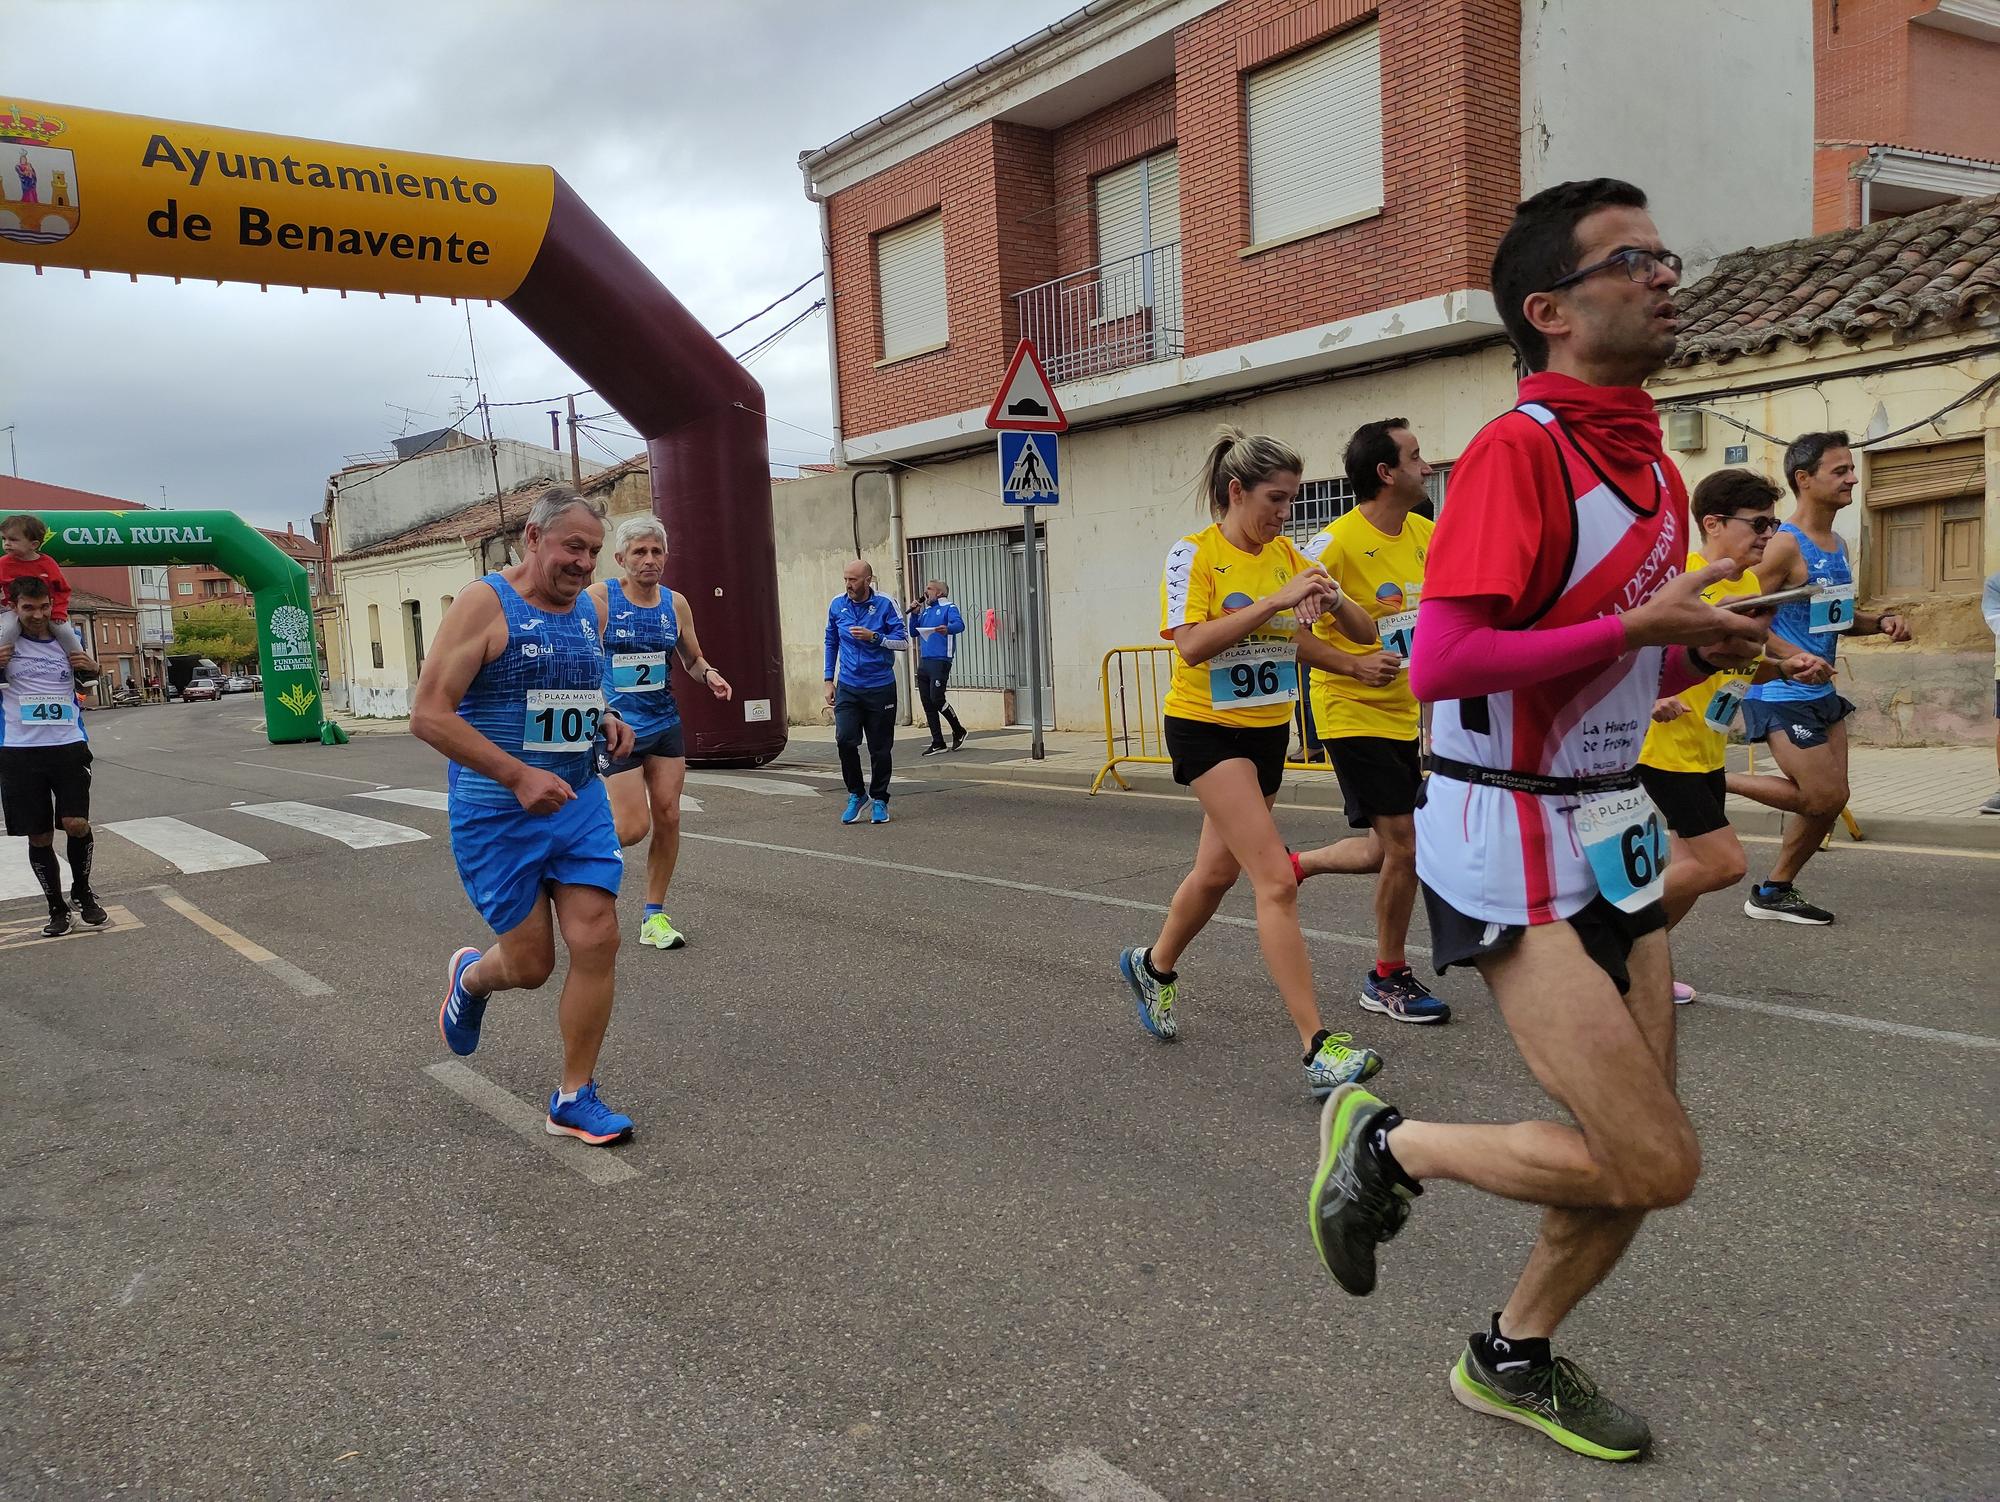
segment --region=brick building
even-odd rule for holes
[[[1564,178],[1613,174],[1645,185],[1665,233],[1696,270],[1730,249],[1807,234],[1812,210],[1811,13],[1807,0],[1754,5],[1687,0],[1675,7],[1671,47],[1661,47],[1656,9],[1563,0],[1122,0],[1087,7],[800,158],[808,195],[821,205],[839,462],[894,470],[807,479],[786,487],[781,512],[804,530],[779,542],[791,702],[816,704],[821,617],[845,547],[874,552],[884,587],[904,597],[943,574],[970,622],[952,686],[971,723],[1007,723],[1025,708],[1022,535],[1000,504],[984,414],[1017,338],[1033,337],[1073,425],[1062,446],[1063,503],[1048,515],[1046,590],[1054,722],[1093,724],[1104,649],[1155,636],[1159,563],[1174,537],[1206,521],[1192,484],[1218,421],[1287,438],[1309,465],[1294,527],[1310,532],[1349,504],[1338,458],[1354,426],[1390,414],[1409,418],[1433,461],[1448,461],[1513,394],[1512,362],[1486,280],[1493,251],[1518,198]]]
[[[2000,6],[1989,0],[1813,0],[1815,76],[1814,232],[1851,228],[1946,202],[2000,193]]]
[[[168,570],[173,607],[176,611],[204,604],[225,603],[251,608],[252,593],[238,580],[224,570],[204,565],[174,565]],[[332,596],[332,581],[321,541],[289,524],[283,532],[269,528],[256,529],[306,569],[316,605]]]

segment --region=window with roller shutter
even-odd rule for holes
[[[1983,574],[1984,470],[1983,441],[1974,440],[1867,455],[1867,479],[1862,493],[1869,524],[1869,575],[1875,594],[1972,594],[1980,590]]]
[[[1383,206],[1383,141],[1379,26],[1371,22],[1253,73],[1246,82],[1251,241],[1259,245],[1327,229],[1378,213]]]
[[[1178,151],[1169,148],[1097,177],[1092,186],[1097,261],[1099,266],[1097,322],[1101,324],[1150,315],[1149,327],[1135,331],[1134,337],[1151,348],[1130,351],[1136,357],[1164,358],[1179,352],[1181,345],[1180,208]]]
[[[948,341],[944,241],[942,212],[935,212],[874,236],[882,360],[894,360],[943,347]]]

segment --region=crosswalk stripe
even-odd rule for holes
[[[42,895],[41,887],[27,859],[28,841],[25,837],[9,838],[0,839],[0,901]],[[63,868],[63,887],[67,892],[71,878],[59,847],[58,860]]]
[[[441,790],[422,788],[393,788],[360,793],[354,796],[413,807],[442,811],[448,810],[448,794]]]
[[[688,784],[731,788],[763,795],[818,798],[818,790],[803,783],[758,775],[692,771],[685,774]]]
[[[161,816],[114,822],[99,826],[106,832],[115,834],[171,863],[182,873],[196,873],[268,863],[260,851],[178,818]]]
[[[336,840],[354,849],[368,849],[430,839],[429,835],[420,830],[343,811],[295,801],[250,804],[230,810]]]

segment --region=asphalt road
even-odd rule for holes
[[[627,944],[601,1085],[640,1131],[611,1155],[513,1130],[554,1083],[553,992],[497,1000],[469,1070],[446,1069],[434,1022],[446,954],[481,934],[451,869],[443,812],[359,795],[443,785],[436,757],[400,736],[332,748],[267,746],[251,700],[94,714],[99,822],[173,817],[257,850],[263,863],[191,874],[108,833],[97,866],[120,931],[31,943],[37,901],[1,902],[0,1496],[1001,1498],[1990,1497],[2000,1493],[1995,1244],[1996,860],[1842,847],[1815,863],[1807,890],[1842,915],[1826,932],[1751,923],[1715,899],[1676,935],[1683,975],[1724,1000],[1681,1010],[1683,1087],[1706,1147],[1696,1198],[1659,1218],[1565,1329],[1561,1348],[1654,1423],[1657,1450],[1640,1466],[1603,1466],[1454,1404],[1444,1378],[1461,1342],[1503,1298],[1533,1231],[1533,1212],[1442,1183],[1419,1203],[1370,1300],[1349,1300],[1317,1268],[1303,1217],[1316,1126],[1287,1024],[1245,922],[1212,928],[1185,964],[1180,1045],[1144,1037],[1112,968],[1118,947],[1147,939],[1193,848],[1193,807],[1182,798],[1011,784],[972,747],[946,766],[911,759],[890,826],[844,828],[817,748],[750,776],[700,781],[670,910],[692,945],[669,955]],[[1366,881],[1325,877],[1303,894],[1328,1016],[1388,1054],[1377,1089],[1415,1115],[1493,1121],[1546,1111],[1476,981],[1438,984],[1459,1014],[1447,1029],[1398,1028],[1353,1006],[1369,919]],[[281,803],[344,811],[427,836],[367,849],[244,807]],[[1326,839],[1333,815],[1284,809],[1295,844]]]

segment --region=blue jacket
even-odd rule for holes
[[[947,597],[917,607],[907,619],[911,628],[942,628],[928,631],[919,631],[921,660],[950,660],[955,657],[957,635],[965,631],[965,622],[957,606]]]
[[[825,638],[824,679],[835,680],[845,687],[876,688],[895,685],[894,653],[907,649],[908,640],[905,624],[893,600],[873,590],[867,600],[857,606],[844,591],[830,602]],[[873,641],[856,640],[849,632],[853,626],[862,626],[877,634]]]

